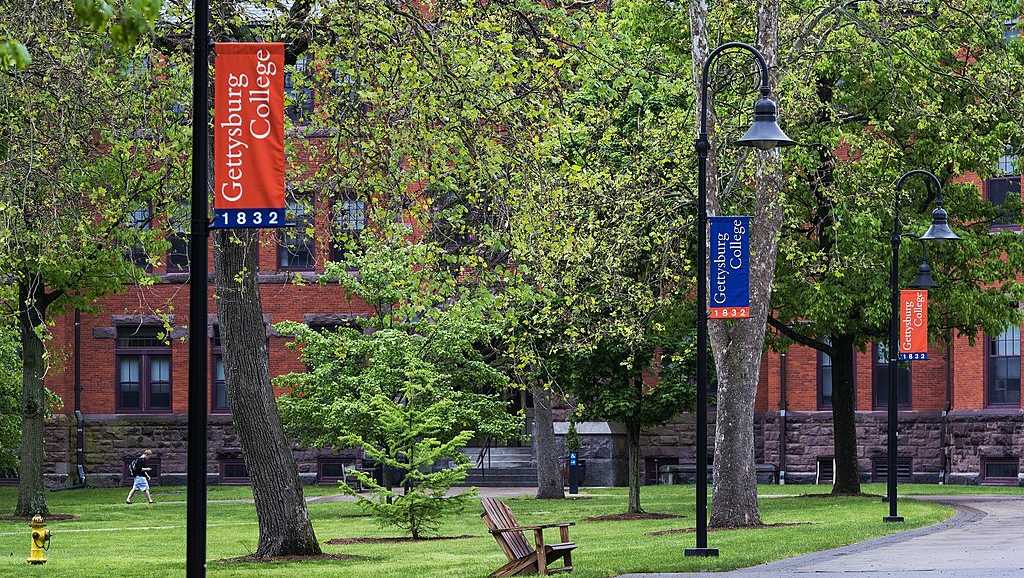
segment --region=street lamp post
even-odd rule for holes
[[[898,328],[899,306],[899,254],[902,237],[902,224],[900,218],[900,193],[904,184],[910,177],[919,176],[924,178],[930,192],[934,192],[936,196],[936,207],[932,213],[932,224],[925,233],[917,238],[923,241],[935,241],[956,240],[960,239],[948,226],[948,216],[942,205],[942,189],[940,181],[933,173],[925,170],[912,170],[903,174],[896,183],[894,205],[894,216],[891,240],[892,254],[890,268],[890,306],[888,360],[888,379],[887,444],[888,448],[887,499],[889,506],[889,515],[883,518],[885,522],[903,522],[904,518],[898,515],[897,490],[898,402]],[[919,273],[914,285],[924,289],[935,286],[932,280],[928,263],[924,260],[919,268]]]
[[[192,145],[189,324],[187,459],[186,574],[187,578],[204,578],[206,569],[207,413],[207,354],[208,222],[208,19],[209,13],[208,0],[194,0]]]
[[[697,465],[696,478],[696,547],[684,549],[685,556],[718,556],[718,549],[707,547],[707,293],[707,163],[710,145],[707,129],[709,73],[712,64],[723,51],[735,48],[747,51],[752,54],[760,69],[760,96],[755,105],[753,124],[737,144],[764,150],[796,144],[785,135],[777,123],[777,105],[770,97],[769,73],[767,64],[762,54],[753,46],[739,42],[728,42],[717,47],[708,56],[702,69],[699,136],[695,144],[698,160],[698,222],[697,261],[699,271],[697,289],[696,310],[698,330],[697,335],[697,420],[696,443]]]

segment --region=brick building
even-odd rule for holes
[[[51,365],[46,384],[64,400],[63,408],[50,422],[47,437],[48,481],[55,486],[74,483],[80,463],[91,485],[122,484],[126,459],[149,447],[158,453],[157,472],[164,483],[184,481],[187,389],[188,262],[184,238],[173,238],[170,252],[152,272],[159,280],[152,286],[136,287],[98,301],[94,312],[69,313],[58,319],[49,346]],[[974,345],[959,336],[948,350],[932,350],[928,361],[914,362],[902,380],[900,476],[918,481],[961,483],[1015,483],[1024,479],[1019,461],[1024,452],[1024,414],[1021,410],[1021,328],[1012,326],[999,335],[981,336]],[[360,200],[289,199],[290,218],[312,225],[313,235],[263,231],[259,279],[267,324],[293,319],[328,328],[369,312],[366,305],[345,295],[339,286],[316,283],[323,266],[340,249],[336,236],[357,234],[366,226],[367,206]],[[828,358],[807,347],[794,346],[785,354],[765,353],[756,403],[756,460],[774,479],[789,482],[828,481],[832,470],[831,369]],[[884,348],[872,347],[856,356],[856,401],[861,472],[866,479],[884,477],[886,380]],[[227,406],[216,324],[216,304],[210,292],[210,388],[209,477],[214,482],[244,482],[247,477]],[[616,424],[592,423],[578,427],[584,444],[581,457],[588,462],[588,484],[609,484],[625,482],[625,442]],[[669,424],[646,431],[642,442],[649,482],[657,481],[660,466],[695,462],[693,418],[683,414]],[[300,471],[305,481],[333,482],[355,455],[296,448]],[[270,369],[274,376],[303,368],[297,357],[269,327]],[[1020,174],[1007,174],[979,184],[984,195],[995,204],[1020,193]],[[295,120],[313,108],[310,89],[303,89],[288,112]],[[530,452],[520,447],[510,453],[509,467],[529,471]],[[999,163],[1006,173],[1016,173],[1017,160],[1008,156]],[[146,210],[139,211],[139,223],[150,220]],[[556,432],[564,436],[565,422],[556,424]],[[170,344],[162,340],[168,323]],[[307,283],[293,283],[297,275]]]
[[[50,423],[47,441],[48,478],[52,485],[68,484],[76,479],[77,411],[82,415],[84,470],[91,485],[121,484],[125,459],[148,446],[159,454],[159,474],[164,483],[183,482],[185,467],[185,415],[187,404],[187,262],[175,252],[184,246],[176,240],[162,267],[152,271],[160,279],[154,286],[138,287],[99,300],[95,312],[68,313],[57,321],[50,347],[54,361],[46,383],[64,400],[64,408]],[[960,483],[1018,483],[1024,451],[1024,414],[1021,410],[1021,328],[1011,327],[999,335],[979,337],[974,345],[958,336],[949,350],[932,350],[927,361],[914,362],[903,374],[899,476],[917,481]],[[769,351],[763,359],[756,405],[756,461],[775,477],[793,483],[830,480],[832,464],[831,367],[827,357],[809,348],[795,345],[785,355]],[[335,249],[331,231],[350,233],[366,226],[366,207],[360,201],[339,201],[340,209],[314,199],[312,215],[293,202],[294,217],[314,223],[314,236],[287,237],[276,231],[263,231],[259,279],[268,324],[292,319],[327,328],[368,312],[367,305],[347,297],[339,286],[316,283],[318,273]],[[884,348],[873,346],[855,356],[860,466],[865,480],[885,476],[886,371]],[[246,474],[227,408],[215,315],[209,318],[210,481],[245,482]],[[625,475],[624,439],[616,425],[593,423],[580,426],[591,483],[623,483]],[[671,423],[646,431],[643,442],[648,482],[657,480],[659,466],[694,462],[694,429],[691,417],[684,414]],[[333,481],[352,455],[296,448],[302,476],[307,481]],[[274,375],[303,369],[296,356],[270,327],[269,336],[270,369]],[[1019,176],[985,183],[986,192],[999,185],[1019,194]],[[165,321],[171,326],[170,343],[164,343]],[[527,470],[519,448],[516,467]],[[297,274],[308,283],[293,283]],[[210,311],[216,311],[211,291]]]
[[[1024,455],[1024,415],[1021,408],[1021,327],[1012,325],[997,335],[978,335],[973,346],[967,337],[956,336],[948,349],[931,343],[928,360],[911,362],[901,369],[898,475],[901,480],[952,483],[1024,484],[1020,458]],[[763,356],[755,408],[756,463],[771,466],[776,479],[794,483],[831,482],[833,449],[831,413],[831,363],[827,356],[807,346],[793,346],[784,354],[769,352]],[[859,463],[862,480],[884,480],[888,467],[886,456],[888,369],[885,344],[875,344],[856,354],[854,363]],[[649,479],[656,477],[656,470],[660,465],[695,462],[692,420],[682,419],[646,433],[645,451]],[[984,197],[996,205],[1022,193],[1017,156],[1006,155],[999,161],[999,176],[983,181],[968,174],[964,179],[977,185]],[[1019,225],[1004,221],[993,226],[994,231],[1020,233]]]
[[[76,480],[77,410],[82,418],[85,471],[90,484],[105,485],[121,483],[125,459],[148,446],[158,452],[158,471],[163,482],[184,481],[188,359],[188,261],[184,239],[173,239],[170,253],[151,272],[159,279],[154,285],[133,287],[120,294],[99,299],[95,313],[70,312],[57,319],[49,347],[53,359],[45,382],[64,402],[61,412],[52,419],[47,434],[48,477],[53,485]],[[324,201],[312,198],[312,209],[292,197],[289,201],[289,217],[314,226],[313,236],[301,233],[305,226],[286,231],[262,231],[259,280],[268,330],[270,365],[275,376],[304,368],[294,352],[285,348],[286,338],[276,335],[271,324],[291,319],[322,327],[336,326],[369,312],[369,308],[357,299],[349,298],[340,287],[316,282],[324,263],[340,250],[334,230],[349,236],[365,227],[367,209],[362,201],[342,200],[329,207]],[[227,400],[216,315],[216,306],[212,287],[209,293],[209,348],[210,474],[212,480],[239,480],[246,477],[238,440],[233,434]],[[329,452],[297,451],[306,478],[330,478],[338,463]]]

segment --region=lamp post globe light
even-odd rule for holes
[[[767,150],[797,144],[780,129],[777,120],[777,104],[770,98],[769,71],[763,55],[753,46],[739,42],[728,42],[717,47],[708,56],[702,69],[699,135],[695,144],[698,160],[698,235],[697,250],[698,276],[696,306],[697,330],[697,416],[696,449],[697,460],[696,483],[696,547],[684,549],[685,556],[718,556],[718,549],[708,547],[707,540],[707,358],[708,354],[707,337],[707,289],[708,281],[707,258],[707,162],[710,146],[707,131],[709,72],[716,58],[727,50],[738,49],[748,51],[758,64],[760,72],[760,97],[755,104],[753,123],[737,144],[762,150]]]
[[[919,265],[918,272],[913,281],[911,282],[910,287],[916,289],[924,289],[926,290],[938,287],[931,274],[931,269],[927,259],[927,245],[924,245],[923,240],[917,238],[925,248],[924,256]]]
[[[923,242],[929,241],[934,242],[960,240],[948,225],[948,215],[943,207],[941,182],[933,173],[925,170],[912,170],[903,174],[895,185],[894,214],[891,241],[892,256],[890,266],[890,304],[888,360],[887,456],[888,460],[887,479],[887,498],[890,513],[882,519],[886,522],[903,522],[904,518],[898,515],[897,483],[898,409],[898,327],[899,305],[899,255],[901,240],[903,236],[900,215],[900,193],[906,181],[915,176],[923,178],[930,192],[935,193],[936,207],[932,213],[932,223],[924,234],[916,238]],[[925,254],[925,259],[921,262],[917,276],[911,286],[915,288],[928,289],[936,286]]]

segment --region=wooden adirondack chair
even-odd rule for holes
[[[492,578],[537,573],[544,575],[560,572],[572,572],[571,552],[576,548],[575,544],[569,541],[568,529],[573,523],[561,523],[538,525],[520,526],[512,513],[504,503],[494,498],[482,498],[481,502],[484,510],[481,516],[486,526],[506,555],[509,561],[490,575]],[[549,544],[544,543],[543,529],[559,527],[561,543]],[[534,531],[535,546],[531,547],[524,536],[525,529]],[[548,565],[560,558],[563,559],[563,567],[549,569]]]

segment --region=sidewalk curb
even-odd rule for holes
[[[938,523],[863,541],[841,547],[809,553],[760,565],[721,572],[641,573],[633,573],[621,575],[616,578],[704,578],[718,576],[724,577],[763,576],[794,570],[807,565],[869,550],[882,546],[894,544],[953,528],[957,528],[973,524],[985,518],[988,514],[982,510],[963,504],[960,496],[909,496],[905,498],[940,503],[954,508],[956,513],[948,519]],[[993,496],[978,496],[979,498],[992,500]],[[1015,496],[1005,496],[1011,499],[1022,499]],[[970,499],[975,496],[963,496]]]
[[[734,570],[733,574],[740,576],[747,574],[756,574],[780,570],[791,570],[814,563],[874,549],[880,546],[890,545],[953,528],[957,528],[976,523],[988,515],[986,512],[955,501],[958,497],[910,497],[906,498],[939,503],[955,508],[956,512],[951,518],[938,523],[863,541],[833,549],[814,552],[761,565]]]

